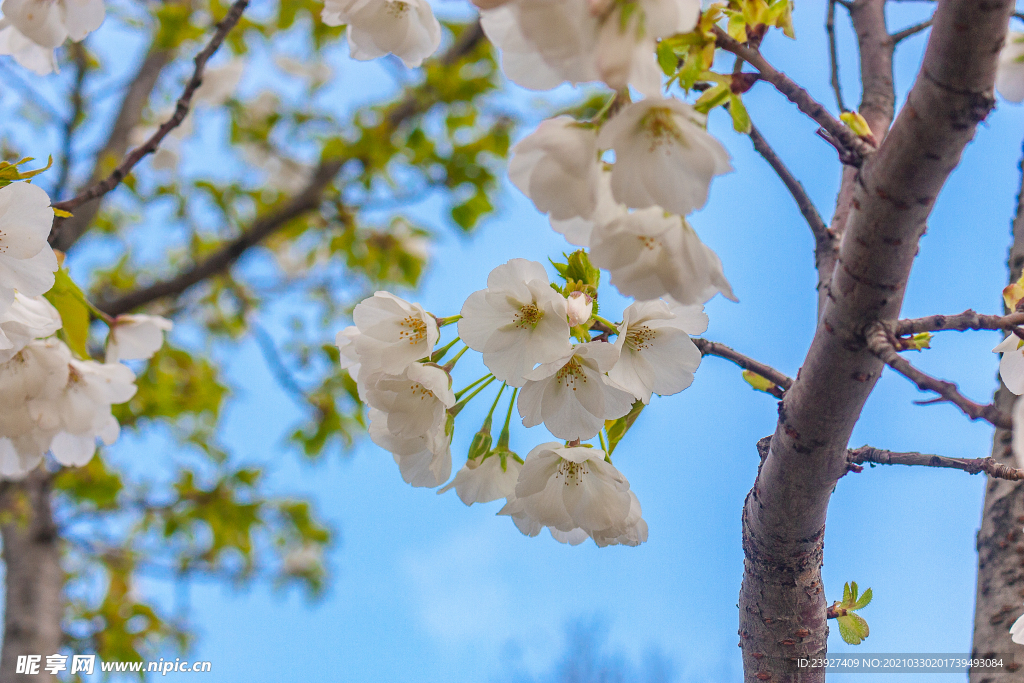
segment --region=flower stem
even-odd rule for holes
[[[459,401],[458,403],[448,410],[449,414],[453,417],[457,415],[476,395],[490,384],[495,378],[491,375],[484,383],[467,396]]]
[[[606,328],[608,332],[617,335],[619,334],[617,326],[604,318],[594,313],[593,317],[595,320]]]
[[[496,450],[509,450],[510,422],[518,391],[517,387],[513,392],[502,431],[501,431],[497,445]]]
[[[442,317],[435,317],[435,321],[438,327],[440,328],[456,322],[463,317],[460,315],[454,315],[456,316]]]
[[[607,454],[607,445],[606,440],[604,434],[604,429],[598,433],[601,449]]]
[[[489,372],[488,374],[480,378],[472,383],[461,390],[455,393],[456,398],[459,398],[468,391],[472,389],[482,382],[488,379],[493,377]]]
[[[429,361],[435,363],[442,359],[447,352],[461,339],[457,337],[443,347],[434,351],[431,355]]]
[[[458,352],[450,361],[443,366],[443,368],[445,371],[450,373],[455,366],[460,357],[470,348],[466,346]]]
[[[486,418],[485,423],[489,426],[491,422],[493,414],[507,384],[503,382],[502,386],[499,391],[494,401]]]

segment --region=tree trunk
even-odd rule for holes
[[[867,347],[863,332],[872,322],[897,319],[906,285],[932,205],[978,125],[992,108],[996,62],[1013,8],[1012,0],[946,0],[939,2],[921,71],[888,136],[857,172],[837,262],[829,282],[819,325],[798,377],[780,404],[778,425],[743,510],[744,577],[740,595],[740,637],[746,682],[783,681],[810,683],[824,680],[824,670],[799,670],[796,658],[824,656],[827,644],[826,599],[820,576],[825,519],[832,490],[847,470],[846,451],[852,430],[883,366]]]
[[[62,641],[63,591],[64,575],[60,565],[57,528],[52,517],[49,476],[43,469],[36,469],[23,482],[9,486],[3,498],[3,512],[10,517],[0,526],[3,542],[2,556],[6,567],[6,603],[4,613],[4,637],[0,662],[0,683],[13,683],[26,680],[24,675],[15,673],[19,656],[41,655],[39,674],[31,678],[38,683],[50,683],[58,680],[44,671],[47,655],[59,654]]]
[[[1020,648],[1010,641],[1009,627],[1024,610],[1024,537],[1024,483],[989,478],[986,484],[981,526],[977,536],[978,572],[972,656],[979,657],[1015,652]],[[1008,260],[1011,283],[1020,278],[1024,264],[1024,160],[1022,160],[1022,185],[1013,226],[1013,238]],[[993,439],[991,457],[1014,468],[1018,466],[1011,449],[1012,433],[1008,430],[996,429]],[[1024,683],[1024,668],[1018,664],[1012,674],[971,674],[970,683]],[[1011,412],[1015,396],[1000,382],[994,398],[995,405],[1005,412]]]

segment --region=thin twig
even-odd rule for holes
[[[954,315],[936,315],[914,319],[907,319],[898,321],[893,328],[893,333],[899,336],[904,336],[924,332],[930,332],[950,330],[962,331],[971,330],[1012,330],[1024,324],[1024,312],[1018,312],[1003,316],[979,314],[972,310],[968,310],[962,313]]]
[[[833,248],[836,241],[800,182],[795,178],[757,128],[752,125],[749,134],[755,149],[769,164],[782,181],[796,202],[798,207],[808,224],[817,244]]]
[[[721,343],[701,338],[691,339],[703,356],[710,355],[721,357],[734,363],[745,370],[749,370],[769,380],[785,391],[793,385],[793,379],[772,367],[750,358]]]
[[[145,156],[155,152],[162,141],[169,133],[183,122],[190,109],[192,97],[201,84],[206,64],[241,18],[242,14],[249,4],[249,0],[236,0],[226,16],[217,25],[217,29],[207,46],[195,57],[195,68],[192,76],[178,100],[174,114],[142,145],[129,153],[117,168],[107,177],[70,199],[55,203],[53,207],[66,211],[72,211],[79,206],[102,196],[117,187],[120,183]]]
[[[826,22],[825,26],[828,37],[831,69],[831,84],[836,98],[838,109],[842,112],[848,111],[843,100],[839,73],[839,66],[837,44],[835,29],[835,7],[838,0],[829,0]]]
[[[866,337],[869,348],[875,355],[892,368],[912,381],[922,390],[936,393],[948,402],[957,406],[962,412],[973,420],[983,419],[996,426],[1007,429],[1012,429],[1012,421],[1009,415],[1000,410],[994,404],[979,404],[961,394],[956,384],[935,378],[916,368],[898,353],[895,341],[884,324],[877,322],[869,326]]]
[[[741,57],[758,71],[760,79],[769,82],[792,102],[804,113],[820,125],[825,138],[838,149],[843,163],[859,166],[865,157],[869,156],[875,151],[875,147],[857,135],[838,119],[832,116],[822,104],[817,101],[803,88],[783,73],[774,68],[756,49],[743,45],[731,37],[722,29],[716,26],[714,30],[718,46],[733,54]]]
[[[72,53],[75,66],[75,73],[70,97],[72,104],[72,111],[70,117],[65,121],[63,143],[59,164],[58,180],[51,195],[56,198],[62,196],[69,182],[72,161],[74,133],[83,118],[84,100],[82,95],[86,75],[88,68],[88,62],[84,46],[80,43],[72,43],[69,49]]]
[[[928,20],[912,26],[891,35],[890,38],[890,42],[894,45],[898,44],[899,42],[929,28],[933,22],[932,18]]]
[[[1015,481],[1024,480],[1024,469],[1013,468],[1002,464],[990,457],[967,459],[912,452],[896,452],[865,446],[848,451],[848,463],[855,466],[867,463],[889,465],[926,466],[931,467],[957,469],[973,475],[983,472],[994,478]]]

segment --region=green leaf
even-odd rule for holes
[[[872,593],[872,589],[868,588],[860,597],[855,603],[851,609],[857,610],[861,609],[866,606],[871,602],[873,596]]]
[[[711,109],[724,104],[729,100],[732,93],[728,85],[720,84],[706,90],[694,104],[694,109],[702,113],[708,113]]]
[[[87,346],[90,318],[90,310],[84,295],[81,290],[71,279],[67,270],[62,268],[55,275],[55,285],[44,296],[59,312],[62,320],[63,330],[63,335],[70,349],[80,358],[88,358]]]
[[[855,595],[856,585],[854,582],[852,590],[850,583],[844,583],[843,598],[841,603],[844,607],[848,605],[852,605],[856,599]]]
[[[856,614],[851,613],[837,618],[840,634],[845,642],[852,645],[858,645],[869,636],[869,627],[867,623],[863,618]]]
[[[657,58],[659,65],[666,76],[672,76],[676,71],[678,67],[678,59],[671,45],[668,41],[662,40],[657,47]]]
[[[749,115],[739,95],[733,93],[730,97],[729,111],[733,121],[734,130],[740,133],[747,134],[750,132],[752,125]]]
[[[744,370],[742,373],[742,378],[756,390],[775,395],[774,392],[778,388],[776,384],[770,380],[750,370]]]
[[[608,455],[612,454],[618,444],[634,423],[645,406],[644,402],[637,400],[633,405],[629,413],[623,417],[613,420],[606,420],[605,427],[608,437],[607,451]]]

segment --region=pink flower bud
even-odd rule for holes
[[[567,301],[567,309],[568,319],[570,327],[574,327],[578,325],[584,324],[590,319],[593,308],[593,301],[591,297],[584,292],[576,291],[569,294]]]

